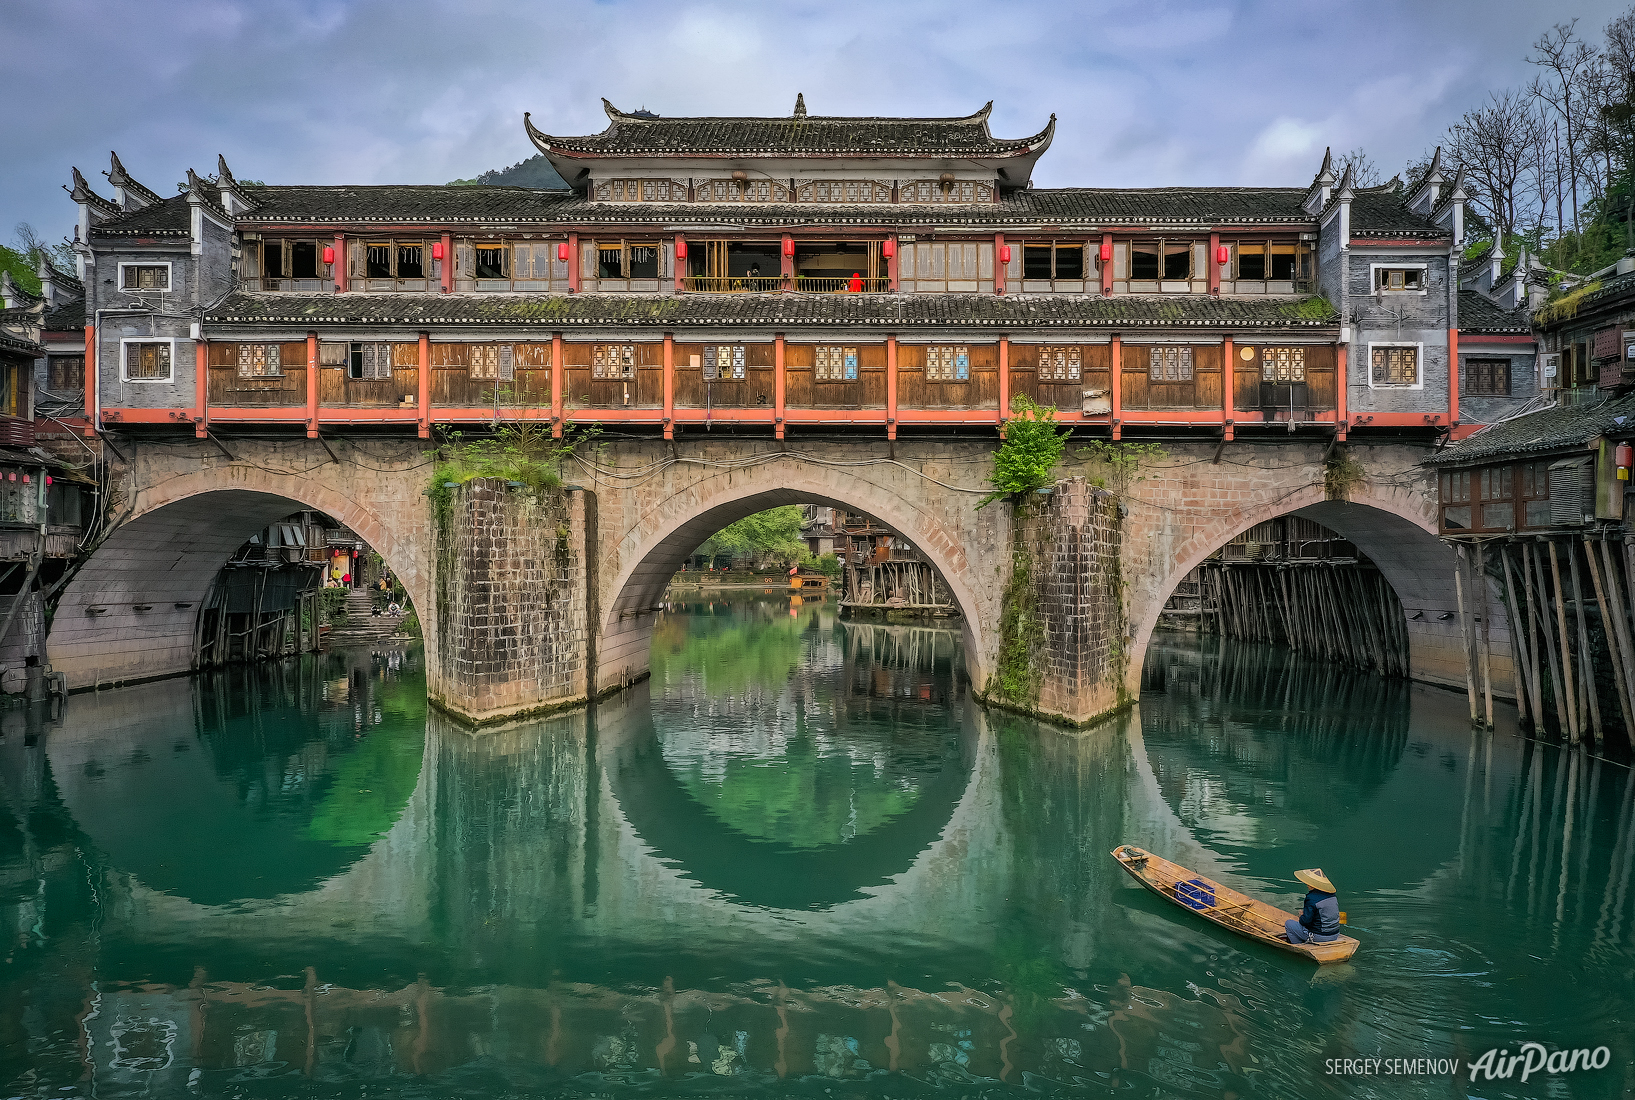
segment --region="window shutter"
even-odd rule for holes
[[[282,375],[281,358],[281,345],[275,343],[266,346],[265,373],[269,376],[278,376]]]
[[[393,353],[393,345],[382,343],[378,348],[376,362],[376,380],[391,380],[393,367],[392,357]]]
[[[365,261],[365,247],[362,241],[350,240],[347,244],[349,278],[360,279],[364,278],[366,274]]]
[[[462,241],[455,245],[456,276],[462,278],[474,278],[474,246],[468,241]]]
[[[514,381],[514,345],[506,344],[498,347],[498,362],[497,377],[499,381]]]
[[[595,278],[597,271],[598,250],[596,242],[592,241],[581,242],[581,278]]]
[[[360,376],[361,380],[373,380],[376,376],[376,364],[379,345],[371,343],[364,343],[361,348],[362,354],[362,367]]]

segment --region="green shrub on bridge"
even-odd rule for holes
[[[1071,430],[1056,428],[1056,407],[1039,405],[1026,395],[1017,395],[1010,406],[1015,415],[1002,426],[1003,439],[993,458],[994,471],[990,479],[995,491],[984,498],[976,507],[981,508],[995,500],[1036,491],[1052,483],[1054,470],[1062,455]]]

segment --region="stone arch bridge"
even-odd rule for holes
[[[120,523],[62,594],[49,639],[49,658],[74,690],[189,672],[198,614],[217,571],[235,548],[268,524],[303,507],[321,510],[345,523],[377,549],[406,586],[425,626],[430,693],[442,705],[475,721],[576,703],[645,676],[655,610],[670,576],[704,538],[733,520],[782,503],[819,503],[871,516],[908,538],[938,569],[963,612],[967,672],[980,693],[996,670],[1005,588],[1012,578],[1013,546],[1028,549],[1046,637],[1040,712],[1082,723],[1137,695],[1147,641],[1175,584],[1215,549],[1259,522],[1293,513],[1316,520],[1353,542],[1377,564],[1403,603],[1415,678],[1462,687],[1465,667],[1453,591],[1454,558],[1434,533],[1434,482],[1417,466],[1426,448],[1409,444],[1351,445],[1367,476],[1344,503],[1325,499],[1322,442],[1232,443],[1217,458],[1215,441],[1172,444],[1120,495],[1097,490],[1068,463],[1068,478],[1019,518],[1003,503],[977,510],[994,445],[976,441],[817,442],[801,445],[739,439],[617,442],[564,466],[565,490],[537,499],[502,482],[478,481],[456,490],[441,521],[428,495],[432,455],[417,441],[361,437],[318,442],[229,440],[226,454],[211,441],[121,441]],[[1492,626],[1497,693],[1509,694],[1508,640],[1497,620]]]

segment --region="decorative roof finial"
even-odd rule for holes
[[[807,116],[807,109],[804,100],[804,95],[798,91],[793,113],[793,117],[797,119],[805,119]]]

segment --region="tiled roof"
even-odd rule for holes
[[[1408,208],[1404,200],[1404,192],[1397,190],[1357,190],[1351,209],[1351,232],[1353,237],[1421,238],[1451,240],[1450,232]]]
[[[1600,279],[1593,290],[1575,295],[1571,292],[1554,301],[1547,301],[1534,317],[1540,327],[1571,321],[1589,314],[1597,308],[1617,303],[1635,294],[1635,271]],[[1570,309],[1561,308],[1564,302],[1570,305]]]
[[[828,117],[820,116],[667,118],[622,112],[603,100],[610,125],[600,134],[568,137],[549,136],[536,129],[525,114],[525,127],[541,150],[572,156],[638,156],[671,155],[682,157],[763,156],[806,157],[854,156],[994,158],[1026,154],[1050,138],[1055,118],[1037,135],[1018,139],[994,139],[986,123],[992,103],[972,115],[958,118]]]
[[[132,237],[189,236],[191,232],[191,214],[187,195],[181,194],[165,199],[154,205],[125,213],[97,224],[91,231],[94,237]]]
[[[7,353],[18,354],[31,357],[44,354],[44,348],[37,343],[0,331],[0,353]]]
[[[574,193],[485,185],[463,186],[244,186],[258,208],[238,217],[241,224],[510,224],[684,226],[712,225],[794,227],[803,225],[892,226],[1134,226],[1291,225],[1314,226],[1313,219],[1300,208],[1301,190],[1285,188],[1186,188],[1118,189],[1074,188],[1014,191],[997,204],[910,204],[612,203],[587,200]]]
[[[45,312],[41,324],[43,331],[78,331],[84,329],[86,322],[86,301],[84,297],[78,297]]]
[[[1580,448],[1596,437],[1610,431],[1620,430],[1635,434],[1635,393],[1594,405],[1560,406],[1495,424],[1445,449],[1426,462],[1435,466],[1459,466],[1511,457]]]
[[[758,326],[783,327],[854,325],[904,329],[969,326],[1006,330],[1065,328],[1129,329],[1202,328],[1317,330],[1336,328],[1338,317],[1310,318],[1313,299],[1242,298],[1205,295],[1129,296],[860,295],[704,294],[670,295],[399,295],[347,294],[301,295],[239,292],[222,301],[206,316],[209,324],[325,324],[348,323],[420,326],[507,325],[545,328]]]
[[[1525,308],[1513,311],[1507,311],[1481,294],[1473,290],[1460,290],[1458,302],[1459,331],[1463,333],[1512,334],[1527,333],[1531,331],[1530,318]]]

